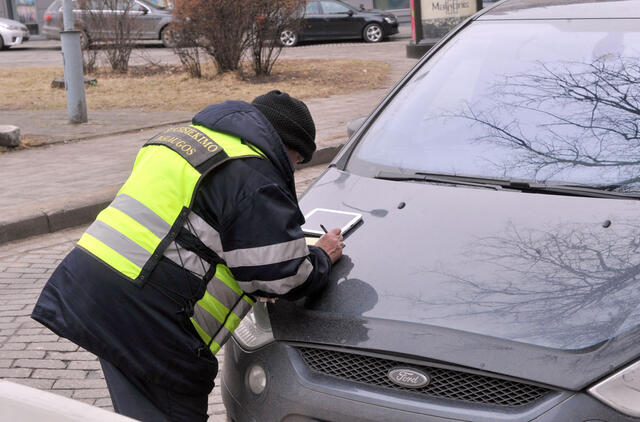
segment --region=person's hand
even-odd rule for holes
[[[343,239],[340,228],[335,228],[330,230],[325,234],[319,238],[315,245],[316,246],[322,248],[328,255],[334,264],[342,255],[342,251],[344,246]]]

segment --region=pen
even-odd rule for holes
[[[321,229],[323,230],[325,234],[328,233],[327,229],[323,226],[325,225],[320,224]]]

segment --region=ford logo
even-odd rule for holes
[[[429,384],[431,380],[430,376],[421,371],[408,368],[391,368],[387,374],[388,378],[394,383],[400,386],[408,388],[420,388]]]

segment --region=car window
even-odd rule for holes
[[[50,4],[46,10],[48,12],[52,12],[57,10],[61,8],[62,4],[62,0],[55,0]]]
[[[325,14],[333,14],[346,13],[351,9],[347,7],[347,6],[340,3],[335,2],[331,1],[321,1],[322,9]]]
[[[315,1],[314,1],[306,3],[305,12],[306,15],[321,14],[319,2]]]
[[[131,10],[134,11],[142,12],[149,11],[149,9],[143,5],[139,3],[135,2],[132,6]]]
[[[559,183],[598,186],[621,191],[640,191],[640,28],[636,20],[604,20],[474,22],[449,42],[418,71],[398,93],[361,138],[347,166],[350,171],[374,177],[380,170],[400,172],[424,172],[494,178],[521,179],[543,183]]]

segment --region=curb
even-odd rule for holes
[[[110,204],[120,187],[120,186],[94,193],[83,199],[66,201],[36,210],[27,210],[16,219],[7,221],[0,221],[0,245],[13,241],[19,240],[38,235],[46,234],[81,225],[90,223],[95,219],[99,212]],[[343,146],[343,144],[318,149],[309,163],[295,167],[299,169],[329,163]]]

